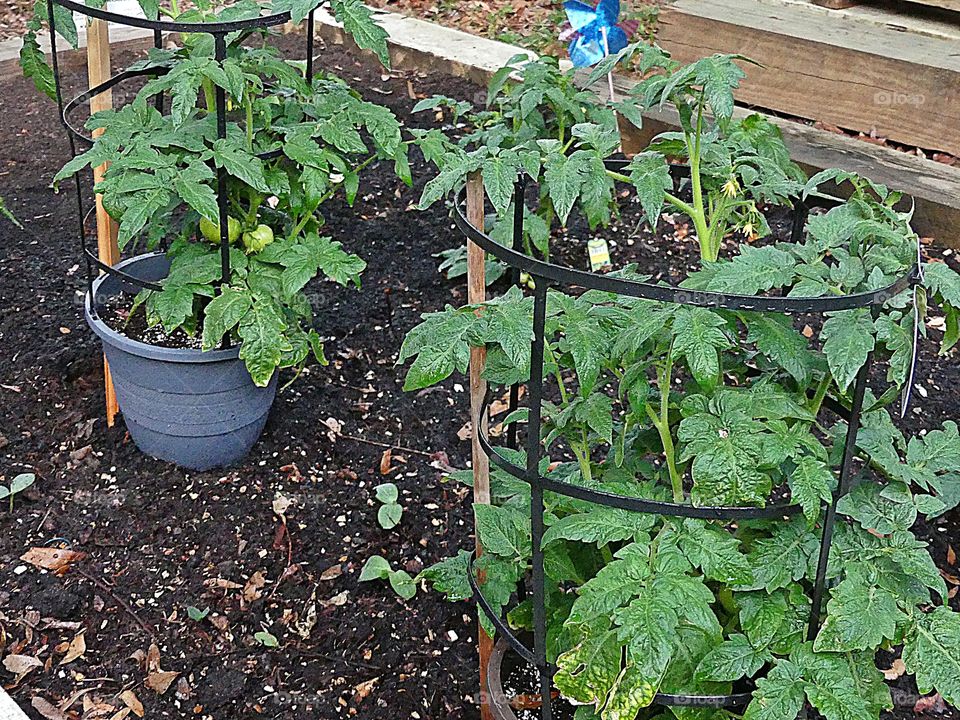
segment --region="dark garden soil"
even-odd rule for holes
[[[53,106],[18,76],[0,79],[6,126],[0,151],[0,194],[27,227],[23,232],[0,220],[0,476],[35,471],[38,482],[16,500],[13,514],[0,510],[0,656],[18,655],[29,672],[18,679],[5,664],[0,681],[33,718],[57,717],[48,704],[66,709],[69,717],[113,718],[144,711],[147,718],[478,718],[474,611],[467,603],[449,604],[422,590],[409,602],[401,602],[384,582],[359,584],[359,570],[370,555],[382,555],[411,573],[472,543],[469,493],[440,479],[446,466],[464,467],[470,451],[461,431],[469,411],[463,378],[407,395],[394,362],[403,337],[423,312],[463,302],[463,286],[440,278],[432,255],[460,241],[442,204],[422,214],[411,209],[428,174],[421,160],[413,163],[417,187],[407,190],[385,166],[365,175],[354,209],[336,200],[328,208],[329,232],[370,263],[360,292],[320,283],[311,287],[317,327],[326,338],[330,368],[312,367],[280,394],[263,437],[243,465],[219,472],[192,473],[144,456],[132,445],[120,419],[113,429],[104,423],[100,348],[83,321],[80,298],[85,284],[76,238],[75,200],[67,184],[58,195],[48,185],[68,154]],[[387,104],[412,126],[432,122],[430,115],[408,117],[416,98],[439,93],[471,97],[476,88],[446,77],[406,73],[385,74],[336,47],[320,51],[320,66],[339,72],[369,99]],[[955,356],[937,361],[933,343],[925,341],[913,413],[905,424],[912,429],[956,416],[960,382]],[[953,550],[958,517],[954,514],[921,531],[955,589]],[[404,514],[399,527],[387,532],[378,526],[372,487],[387,480],[399,485]],[[83,553],[61,576],[43,572],[20,557],[32,548],[58,544]],[[690,239],[668,258],[622,250],[647,247],[649,236],[613,247],[614,263],[645,257],[649,267],[692,257]],[[906,683],[897,716],[914,716],[915,688]],[[66,65],[72,82],[82,82],[82,60],[74,56]]]

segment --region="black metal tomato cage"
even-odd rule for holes
[[[152,30],[155,49],[162,49],[163,32],[204,33],[214,36],[215,61],[222,64],[227,55],[227,35],[240,31],[269,28],[290,21],[290,12],[266,14],[253,18],[222,22],[198,23],[148,19],[122,15],[72,0],[46,0],[56,98],[61,123],[66,131],[71,157],[77,157],[77,143],[90,147],[95,139],[83,131],[82,125],[71,122],[71,113],[98,95],[128,80],[144,76],[158,77],[169,71],[165,67],[123,71],[65,102],[58,58],[56,25],[54,5],[59,5],[74,13],[115,24]],[[96,208],[95,204],[85,211],[80,175],[76,172],[74,179],[79,225],[79,242],[86,266],[89,312],[95,316],[97,311],[92,289],[96,270],[113,275],[134,286],[152,290],[161,290],[160,284],[144,280],[104,262],[90,249],[87,234],[88,222]],[[217,201],[219,214],[221,270],[220,289],[229,283],[231,273],[227,197],[227,171],[222,167],[217,167]],[[311,84],[314,73],[314,10],[307,15],[306,42],[306,81]],[[226,95],[223,88],[215,86],[217,137],[223,140],[227,135]],[[283,150],[274,149],[256,154],[258,158],[265,160],[277,157]],[[163,93],[155,98],[156,109],[163,113]],[[229,335],[223,339],[224,347],[229,346]]]
[[[506,247],[469,222],[466,213],[466,189],[461,189],[454,201],[454,222],[467,239],[510,266],[515,284],[521,271],[528,273],[535,282],[530,371],[527,398],[526,466],[519,466],[497,451],[483,431],[479,432],[479,444],[492,463],[531,487],[532,571],[530,581],[533,608],[534,648],[525,645],[483,597],[471,559],[468,575],[477,605],[520,658],[539,669],[542,720],[552,719],[551,686],[553,671],[547,660],[543,542],[545,490],[605,506],[654,515],[733,522],[754,519],[785,520],[801,511],[797,504],[781,503],[758,507],[698,506],[636,498],[579,486],[541,475],[538,468],[543,449],[540,437],[546,311],[548,286],[578,287],[686,306],[791,314],[818,313],[869,307],[875,318],[886,301],[915,284],[919,274],[916,264],[887,288],[841,296],[806,297],[750,296],[689,290],[562,267],[525,255],[521,249],[526,183],[518,182],[514,194],[513,247]],[[807,636],[811,640],[819,630],[826,579],[827,563],[835,525],[837,503],[850,489],[852,466],[868,377],[874,359],[872,352],[857,375],[849,409],[834,401],[824,404],[848,422],[837,488],[824,516]],[[657,693],[653,704],[669,706],[734,707],[746,705],[751,699],[750,691],[723,695],[694,695]],[[792,238],[800,242],[811,203],[798,204],[793,216]],[[506,446],[518,449],[516,422],[508,426]],[[518,407],[519,384],[510,387],[510,411]],[[627,161],[612,160],[605,163],[609,169],[621,170]],[[489,391],[478,413],[483,417],[492,398]],[[838,204],[817,197],[815,205]],[[673,167],[674,175],[682,175],[686,168]],[[483,428],[484,424],[473,418],[474,427]]]

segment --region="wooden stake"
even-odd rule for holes
[[[91,88],[109,79],[111,72],[109,32],[108,22],[88,17],[87,30],[87,51],[88,85]],[[103,207],[101,194],[96,194],[96,216],[99,259],[106,264],[113,265],[119,262],[120,256],[117,241],[118,226]],[[119,409],[108,363],[104,356],[105,395],[107,424],[112,427]],[[90,114],[112,108],[112,92],[109,89],[90,99]],[[109,165],[105,163],[93,169],[94,183],[101,180]],[[102,129],[94,132],[95,136],[101,133]]]
[[[479,430],[487,430],[488,418],[480,418],[480,412],[487,388],[482,376],[486,360],[486,348],[471,348],[469,377],[472,425],[472,460],[474,491],[474,502],[480,504],[490,504],[489,472],[489,461],[479,444]],[[485,252],[480,246],[467,240],[467,270],[468,304],[477,304],[486,301],[485,262]],[[494,641],[482,628],[478,626],[478,638],[481,702],[481,720],[492,720],[487,681],[487,669]],[[469,174],[467,182],[467,219],[474,227],[484,229],[484,192],[481,174],[476,172]],[[478,534],[476,545],[476,557],[480,557],[483,551]]]

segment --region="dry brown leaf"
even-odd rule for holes
[[[31,706],[47,720],[69,720],[66,714],[43,698],[35,695],[31,700]]]
[[[67,572],[71,563],[77,562],[86,557],[86,553],[82,552],[56,548],[40,547],[33,547],[21,556],[21,560],[39,568],[49,570],[59,575]]]
[[[266,582],[264,575],[261,571],[256,571],[250,578],[245,585],[243,591],[243,598],[248,602],[252,602],[260,598],[262,594],[260,591],[264,586]]]
[[[5,657],[3,661],[4,668],[9,672],[17,676],[17,681],[25,675],[35,669],[44,665],[37,657],[18,654],[12,654]]]
[[[59,663],[61,666],[72,662],[83,656],[86,650],[85,640],[83,631],[75,636],[69,645],[64,656]]]
[[[953,545],[948,545],[946,559],[947,557],[947,563],[951,566],[955,566],[957,558],[956,553],[952,546]]]
[[[906,671],[906,667],[904,661],[900,658],[896,658],[889,669],[883,670],[883,674],[886,680],[890,681],[895,680],[902,676]]]
[[[161,671],[148,674],[144,684],[147,687],[160,695],[165,694],[170,687],[174,680],[178,677],[179,673],[174,671]]]
[[[222,578],[216,578],[212,579],[204,580],[204,585],[208,587],[214,587],[226,590],[232,590],[239,589],[243,587],[241,584]]]
[[[323,608],[333,607],[340,607],[346,604],[348,599],[349,593],[345,591],[334,596],[328,600],[321,600],[320,603]]]
[[[392,471],[392,450],[389,448],[382,453],[379,469],[381,475],[386,475]]]
[[[154,643],[149,646],[146,657],[146,669],[148,673],[155,672],[160,670],[160,651],[157,645]]]
[[[119,695],[119,699],[138,717],[144,717],[145,712],[144,707],[133,691],[128,689],[123,692]]]
[[[814,332],[811,326],[805,325],[802,331],[803,336],[809,339],[813,336]]]
[[[226,616],[221,615],[213,615],[208,618],[212,625],[222,633],[226,633],[229,628],[229,621]]]
[[[380,678],[378,677],[359,684],[355,686],[353,700],[355,704],[363,700],[370,695],[375,685]]]
[[[320,578],[321,581],[329,581],[341,576],[343,571],[341,565],[337,564],[329,567],[321,573]]]
[[[471,439],[472,435],[472,422],[467,422],[457,431],[457,435],[460,440],[465,441]]]
[[[125,707],[118,711],[110,717],[110,720],[124,720],[131,712],[131,708]]]

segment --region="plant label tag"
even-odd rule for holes
[[[606,240],[601,238],[595,238],[587,242],[587,246],[591,269],[595,272],[603,268],[611,265],[609,248]]]

